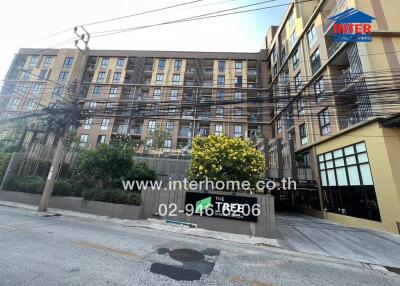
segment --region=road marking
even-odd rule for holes
[[[74,242],[75,245],[86,248],[101,251],[108,252],[117,256],[123,256],[128,258],[132,258],[137,260],[141,260],[144,258],[132,252],[128,252],[101,245],[88,242],[80,241],[76,241],[78,242]]]

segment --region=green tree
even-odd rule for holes
[[[123,144],[108,145],[102,144],[93,149],[85,150],[80,156],[78,160],[77,169],[79,177],[89,182],[94,186],[98,188],[103,188],[111,186],[113,180],[117,180],[125,178],[129,173],[133,165],[133,150],[130,148],[124,148]]]
[[[153,146],[156,150],[161,151],[164,147],[166,140],[170,137],[170,133],[164,128],[160,126],[159,126],[150,134],[150,138],[153,139],[152,148]]]
[[[214,181],[249,181],[253,189],[257,181],[263,179],[265,172],[265,161],[263,155],[257,151],[254,145],[250,141],[246,141],[240,138],[229,138],[225,136],[209,136],[207,137],[198,137],[194,138],[192,148],[192,159],[190,163],[188,175],[190,180],[200,181],[204,181],[206,177],[210,180]]]

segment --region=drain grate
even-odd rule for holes
[[[174,259],[175,260],[182,262],[189,262],[198,261],[204,259],[204,255],[202,253],[192,249],[178,249],[170,251],[170,257]]]

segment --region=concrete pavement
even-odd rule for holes
[[[147,228],[126,226],[90,218],[63,216],[41,216],[35,211],[0,206],[0,285],[228,285],[400,285],[400,276],[384,269],[352,261],[311,254],[304,254],[273,247],[251,245]]]
[[[345,226],[333,223],[328,221],[297,213],[278,213],[276,216],[276,227],[278,234],[278,240],[281,247],[292,250],[308,253],[318,254],[369,263],[395,267],[400,268],[400,236],[383,232]]]

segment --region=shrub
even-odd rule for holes
[[[9,162],[11,158],[11,154],[7,153],[2,153],[1,151],[0,156],[0,183],[2,182],[3,178],[8,166]]]
[[[156,172],[152,169],[150,169],[146,163],[140,162],[142,163],[134,163],[133,166],[129,172],[124,179],[125,180],[136,181],[140,182],[141,181],[155,181],[157,177]],[[112,186],[114,188],[123,189],[122,180],[120,179],[118,180],[114,180]],[[136,184],[134,189],[132,191],[136,192],[140,191],[136,188]]]
[[[86,182],[81,181],[77,181],[72,179],[61,179],[56,182],[54,188],[52,195],[53,196],[72,196],[81,197],[83,192],[91,187],[84,183]]]
[[[120,204],[135,205],[140,205],[141,201],[140,195],[135,193],[128,192],[118,189],[91,189],[83,192],[83,197],[85,201],[98,201],[112,203]]]
[[[41,177],[37,176],[26,176],[22,177],[17,177],[12,180],[10,184],[10,189],[13,191],[23,192],[37,194],[41,194],[43,190],[44,186],[44,181]]]
[[[253,189],[257,181],[262,180],[265,172],[265,164],[263,155],[257,151],[253,144],[249,141],[245,141],[239,138],[229,138],[225,136],[209,136],[207,137],[197,137],[193,139],[192,155],[192,159],[189,166],[188,176],[190,180],[200,181],[204,181],[206,177],[210,180],[214,181],[249,181]]]
[[[82,153],[78,161],[77,168],[78,173],[81,179],[85,180],[98,188],[109,187],[114,180],[121,179],[125,177],[133,165],[133,152],[131,149],[127,148],[120,144],[112,145],[101,144],[94,149],[87,150]]]

